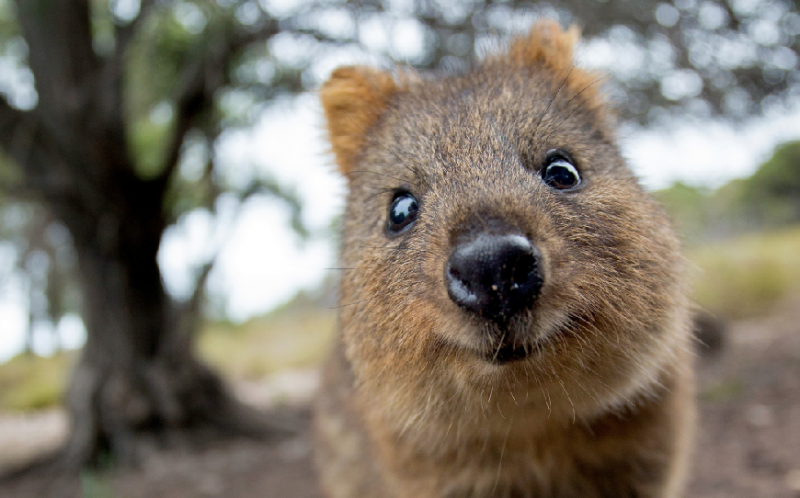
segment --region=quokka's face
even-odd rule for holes
[[[397,358],[472,367],[494,372],[547,362],[618,369],[622,376],[657,353],[660,331],[673,317],[677,259],[675,242],[657,207],[646,197],[618,154],[601,108],[589,96],[597,80],[585,78],[579,86],[542,68],[488,63],[470,74],[446,79],[410,81],[387,96],[346,171],[350,188],[343,243],[342,323],[349,356],[357,363],[382,362]]]

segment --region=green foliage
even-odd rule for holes
[[[653,193],[657,199],[671,215],[679,232],[683,234],[687,240],[696,240],[701,237],[707,223],[707,217],[708,191],[703,189],[679,182],[666,189]]]
[[[749,195],[755,198],[765,198],[771,196],[785,198],[800,198],[800,139],[778,146],[770,159],[760,167],[758,171],[751,177]]]
[[[162,173],[174,143],[170,140],[181,124],[182,105],[201,108],[182,144],[179,173],[173,175],[164,200],[164,211],[172,222],[193,209],[204,209],[212,213],[218,196],[228,192],[243,200],[250,195],[274,196],[287,202],[294,213],[293,226],[301,235],[304,229],[299,222],[300,205],[293,193],[266,177],[254,178],[250,185],[227,185],[216,168],[214,145],[223,130],[251,124],[260,114],[266,104],[278,95],[301,90],[300,81],[305,64],[296,67],[278,63],[270,54],[267,43],[245,43],[228,64],[213,67],[213,74],[204,73],[210,62],[219,58],[221,48],[246,35],[235,13],[242,2],[218,2],[214,0],[196,0],[162,4],[150,15],[127,50],[124,86],[128,137],[137,173],[144,178],[152,178]],[[213,93],[203,94],[202,101],[182,102],[179,97],[199,82],[201,87],[220,88]],[[248,27],[251,31],[258,29],[258,24]],[[94,10],[108,12],[108,7]]]
[[[164,158],[169,139],[170,121],[153,120],[149,116],[133,121],[130,126],[130,141],[135,159],[138,174],[146,178],[152,178],[160,173],[164,164]],[[171,112],[170,104],[165,102],[161,108],[163,114]],[[153,115],[158,115],[159,108],[155,107],[153,111]]]
[[[151,177],[161,173],[160,168],[164,166],[165,155],[169,142],[168,138],[174,125],[175,104],[174,99],[180,89],[182,70],[201,61],[208,48],[209,38],[189,31],[168,11],[158,15],[150,16],[138,36],[128,49],[125,84],[126,96],[126,111],[129,124],[129,137],[138,172],[142,177]]]
[[[5,52],[7,43],[20,33],[17,23],[15,22],[13,8],[11,0],[0,0],[0,44],[3,48],[3,52]]]
[[[81,494],[82,498],[113,498],[115,495],[111,479],[107,472],[101,472],[90,470],[82,470],[80,474],[81,490]]]
[[[693,245],[733,237],[743,233],[748,233],[800,223],[800,140],[780,145],[769,160],[759,167],[750,178],[735,179],[712,191],[679,183],[654,194],[674,220],[675,226],[689,244]]]
[[[88,13],[91,22],[90,45],[103,64],[101,83],[81,89],[90,98],[99,94],[121,98],[103,100],[102,108],[111,107],[123,117],[122,128],[101,136],[116,136],[122,130],[125,142],[112,142],[129,154],[132,171],[142,179],[153,180],[164,174],[166,190],[154,189],[158,196],[144,201],[160,206],[168,225],[194,209],[215,213],[218,197],[225,195],[242,203],[252,195],[270,196],[286,202],[291,212],[292,227],[301,235],[305,234],[298,196],[266,175],[259,175],[253,165],[250,182],[230,182],[217,166],[214,147],[223,130],[251,123],[270,100],[281,92],[295,92],[301,89],[300,79],[308,61],[284,69],[270,54],[267,42],[279,28],[265,9],[248,0],[183,0],[146,2],[124,14],[118,6],[133,3],[110,0],[88,0],[88,8],[76,2],[75,17],[63,21],[68,24]],[[23,39],[18,18],[24,10],[16,9],[12,0],[0,0],[0,61],[23,77],[16,80],[41,83],[49,74],[32,74],[28,59],[34,45]],[[4,157],[0,150],[0,215],[19,204],[20,199],[39,201],[51,198],[41,185],[48,182],[30,181],[27,168],[19,168]],[[11,229],[0,224],[0,241],[13,240],[20,265],[14,270],[26,275],[23,253],[33,246],[34,226],[30,222]],[[245,22],[240,19],[243,4],[258,15]],[[11,105],[16,106],[11,85],[0,85]],[[47,113],[40,100],[38,110],[42,116]],[[13,192],[4,189],[11,185],[22,187]],[[69,176],[83,175],[81,166]],[[36,6],[46,10],[48,2],[39,2]],[[7,134],[27,138],[27,132]],[[128,178],[113,173],[104,178]],[[79,134],[72,142],[80,142],[85,138]],[[52,117],[52,122],[69,122]],[[90,184],[99,176],[84,180]],[[50,268],[57,268],[52,257]],[[87,40],[75,40],[76,46]]]
[[[770,159],[759,168],[747,183],[742,196],[743,201],[753,207],[760,222],[772,225],[796,222],[800,219],[800,140],[786,143],[778,147]]]
[[[800,140],[778,146],[773,155],[749,178],[735,179],[712,191],[678,183],[655,194],[673,219],[677,229],[690,248],[690,258],[695,267],[694,282],[694,298],[700,306],[724,317],[733,319],[765,314],[771,306],[789,293],[800,292],[800,212]]]
[[[164,155],[169,144],[166,139],[176,125],[177,97],[189,81],[186,77],[200,65],[219,56],[220,49],[237,36],[241,36],[242,27],[236,17],[236,8],[241,2],[218,2],[214,0],[195,0],[166,4],[151,15],[128,49],[125,85],[127,115],[129,123],[129,138],[139,174],[146,178],[158,175],[164,163]],[[295,92],[303,89],[299,84],[302,68],[284,67],[271,57],[266,43],[254,43],[243,48],[229,67],[216,67],[216,73],[205,76],[214,80],[213,86],[222,86],[215,94],[204,97],[213,101],[208,111],[196,119],[192,126],[213,141],[224,128],[249,124],[258,117],[266,102],[285,90]]]

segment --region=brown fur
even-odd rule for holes
[[[356,156],[361,148],[368,129],[373,125],[386,106],[386,101],[398,88],[392,76],[370,68],[358,67],[344,67],[336,70],[320,91],[322,101],[329,127],[331,144],[341,171],[346,174],[356,160]]]
[[[317,458],[325,491],[331,498],[540,497],[677,497],[682,491],[693,417],[693,381],[688,341],[690,326],[678,244],[661,210],[642,190],[618,153],[611,123],[592,74],[572,67],[572,48],[578,33],[547,22],[535,25],[528,37],[514,41],[506,54],[490,58],[465,75],[399,81],[374,69],[340,68],[321,91],[336,160],[350,180],[341,261],[346,270],[341,284],[340,341],[325,370],[317,412]],[[497,341],[484,324],[449,300],[443,271],[458,231],[499,218],[519,228],[541,250],[546,282],[535,305],[510,321],[503,337],[531,351],[527,358],[505,363],[489,362]],[[568,149],[587,184],[573,193],[556,192],[544,185],[538,173],[547,149]],[[397,188],[412,192],[420,202],[419,218],[407,231],[395,234],[387,231],[387,211]]]

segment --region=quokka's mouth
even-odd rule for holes
[[[500,365],[528,359],[539,356],[543,353],[543,345],[541,341],[528,339],[522,342],[518,341],[504,341],[490,345],[487,344],[480,354],[483,360],[491,363]]]
[[[490,363],[499,365],[524,360],[542,354],[543,342],[546,335],[538,333],[536,329],[529,324],[518,324],[502,329],[496,326],[487,327],[474,332],[474,336],[481,338],[468,348],[482,360]]]
[[[546,352],[548,342],[551,335],[535,317],[520,317],[504,327],[492,323],[484,322],[468,324],[448,331],[451,335],[449,339],[444,331],[441,337],[442,350],[460,351],[473,359],[495,365],[501,365],[525,360],[536,361]]]
[[[526,346],[510,344],[504,344],[492,351],[488,351],[485,357],[486,360],[493,363],[502,364],[522,360],[527,358],[534,352],[534,348],[531,346]]]

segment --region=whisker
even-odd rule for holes
[[[366,197],[365,201],[370,201],[375,198],[381,195],[388,194],[393,194],[395,193],[395,189],[379,189],[379,191],[371,195]]]
[[[365,300],[362,300],[351,303],[344,304],[326,308],[326,309],[330,310],[341,309],[347,307],[356,305],[362,303],[372,301],[368,299],[363,299]]]
[[[501,472],[503,459],[505,450],[507,445],[508,438],[513,424],[515,413],[512,413],[506,433],[504,439],[501,449],[496,477],[492,491],[489,496],[493,496],[496,490],[498,485]]]
[[[563,119],[558,124],[552,131],[548,133],[542,142],[547,142],[573,114],[583,107],[588,101],[588,99],[584,99]],[[577,98],[592,86],[608,78],[608,76],[601,76],[582,89],[568,101],[564,105],[565,109]]]
[[[567,390],[565,385],[563,381],[554,370],[553,374],[554,374],[558,382],[561,386],[572,408],[573,416],[573,424],[575,423],[577,418],[576,413],[575,407],[570,395]]]
[[[575,67],[573,62],[570,68],[566,75],[561,82],[557,88],[555,92],[549,101],[543,113],[542,113],[536,126],[534,129],[533,135],[534,139],[538,134],[539,129],[544,119],[548,113],[551,106],[559,94],[561,90],[565,85],[568,79]],[[534,141],[534,152],[538,152],[538,143]]]

